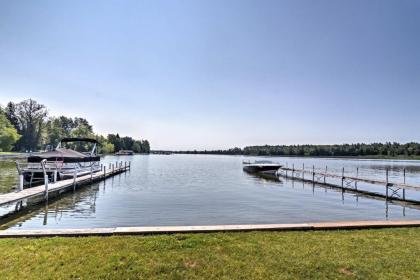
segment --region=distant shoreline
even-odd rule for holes
[[[189,152],[182,152],[176,151],[178,152],[171,152],[174,154],[178,154],[201,155],[216,155],[214,156],[221,155],[235,156],[248,157],[268,157],[291,158],[306,158],[323,159],[321,158],[328,159],[349,159],[372,160],[411,160],[416,161],[420,160],[420,156],[405,157],[403,156],[347,156],[321,156],[289,155],[255,155],[249,154],[251,155],[237,154],[227,154],[207,153],[201,152],[197,153]]]
[[[410,161],[408,160],[416,161],[420,161],[420,156],[412,156],[408,157],[402,156],[305,156],[297,155],[299,156],[293,155],[254,155],[232,154],[223,154],[199,152],[196,153],[192,152],[182,152],[176,151],[178,152],[169,152],[172,154],[178,154],[201,155],[216,155],[214,156],[221,155],[235,156],[248,157],[265,157],[294,158],[306,158],[311,159],[309,158],[318,159],[344,159],[367,160],[399,160]],[[24,153],[11,153],[8,152],[4,153],[0,153],[0,159],[20,159],[25,158],[30,154]],[[137,153],[134,155],[151,155],[156,153],[149,153],[151,154],[145,153]],[[105,156],[116,155],[111,153],[109,154],[101,154],[101,156]]]

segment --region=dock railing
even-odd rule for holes
[[[285,167],[282,167],[278,170],[277,175],[294,180],[298,180],[315,184],[327,185],[337,187],[343,190],[348,189],[366,193],[367,191],[359,189],[358,183],[365,183],[371,185],[381,186],[385,187],[384,191],[385,191],[384,197],[387,199],[393,199],[407,201],[406,194],[406,190],[416,191],[420,191],[420,186],[411,185],[406,183],[406,170],[404,167],[402,182],[391,182],[389,169],[385,169],[384,180],[364,178],[359,176],[359,168],[356,168],[355,175],[347,175],[344,166],[339,174],[329,172],[328,166],[325,167],[325,171],[316,171],[314,164],[310,170],[306,169],[304,164],[302,164],[302,169],[297,169],[293,163],[291,169],[287,163],[286,163]],[[411,201],[420,203],[420,200],[409,200]],[[335,179],[334,183],[327,179]],[[339,180],[340,184],[335,183]],[[310,175],[306,177],[305,175]]]

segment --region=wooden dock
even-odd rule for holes
[[[108,168],[105,166],[101,166],[101,171],[93,172],[90,174],[70,179],[63,180],[55,182],[48,182],[42,185],[25,189],[21,191],[3,194],[0,194],[0,206],[22,201],[27,199],[36,197],[39,198],[38,202],[41,201],[48,200],[49,195],[53,193],[57,193],[59,194],[68,190],[76,190],[78,186],[85,185],[104,180],[109,177],[115,176],[115,175],[123,173],[130,170],[131,164],[126,162],[124,164],[122,162],[114,164],[110,164]]]
[[[277,175],[283,177],[310,183],[323,185],[341,189],[344,190],[349,190],[366,194],[383,197],[387,199],[411,202],[416,203],[420,203],[420,201],[418,200],[407,199],[406,194],[406,190],[415,191],[420,191],[420,186],[411,185],[406,183],[405,172],[404,169],[403,180],[399,183],[389,181],[389,170],[386,170],[385,179],[382,180],[359,177],[359,169],[356,170],[356,176],[349,176],[345,174],[345,170],[343,167],[341,174],[336,174],[328,172],[328,167],[325,168],[325,171],[316,171],[315,166],[312,166],[311,170],[305,169],[305,165],[303,165],[302,169],[296,169],[294,166],[290,167],[282,167],[277,171]],[[358,188],[358,183],[364,183],[375,186],[382,186],[386,194],[382,194],[378,192],[369,191]],[[333,179],[341,183],[340,185],[330,181]]]
[[[352,221],[330,222],[305,223],[297,224],[261,224],[239,225],[212,225],[190,226],[159,226],[137,227],[122,227],[100,228],[70,229],[48,229],[28,230],[14,229],[0,230],[0,238],[17,238],[62,237],[99,236],[143,235],[160,234],[174,234],[197,233],[228,232],[266,231],[300,231],[333,230],[349,230],[372,229],[389,228],[412,227],[420,227],[420,220],[399,220],[395,221]]]

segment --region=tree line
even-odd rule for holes
[[[150,145],[148,140],[137,140],[130,137],[120,137],[119,134],[111,134],[104,136],[94,133],[93,127],[86,119],[78,117],[73,118],[64,116],[55,117],[49,115],[46,106],[30,99],[17,103],[9,102],[4,108],[0,106],[0,151],[4,152],[9,151],[26,152],[50,149],[56,146],[62,138],[69,137],[80,137],[96,139],[100,144],[98,150],[101,153],[111,153],[121,150],[132,150],[137,153],[150,153]]]
[[[311,156],[315,157],[319,156],[328,157],[355,157],[360,156],[383,157],[416,157],[420,156],[420,144],[413,142],[404,144],[387,142],[385,143],[375,143],[367,144],[363,143],[334,145],[274,145],[252,146],[248,146],[242,149],[240,148],[236,148],[225,150],[201,151],[180,151],[175,153],[198,154],[216,154],[235,155],[258,156]]]

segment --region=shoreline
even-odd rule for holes
[[[194,155],[203,155],[226,156],[248,157],[271,158],[297,158],[320,159],[338,159],[361,160],[378,160],[385,161],[383,160],[396,161],[420,161],[420,157],[383,157],[377,156],[379,157],[371,156],[306,156],[284,155],[248,155],[226,154],[203,153],[188,153],[178,152],[174,152],[171,154]]]
[[[0,238],[28,238],[51,237],[71,237],[94,236],[110,236],[133,235],[147,235],[205,233],[230,232],[283,231],[314,231],[337,230],[357,230],[395,228],[420,227],[420,220],[390,220],[386,221],[376,220],[366,221],[346,221],[326,222],[304,223],[261,224],[231,225],[213,225],[191,226],[154,226],[95,228],[65,229],[35,229],[31,230],[13,229],[0,230]]]
[[[384,160],[393,161],[420,161],[420,156],[409,157],[399,156],[392,157],[384,156],[307,156],[285,155],[258,155],[228,154],[202,153],[176,152],[171,152],[171,154],[194,155],[203,155],[226,156],[251,157],[271,158],[275,157],[280,158],[297,158],[320,159],[338,159],[361,160],[373,160],[386,161]],[[0,159],[22,159],[27,157],[31,154],[27,153],[20,153],[7,152],[3,153],[0,153]],[[140,155],[160,155],[162,154],[146,153],[137,153],[131,156]],[[120,156],[113,153],[108,154],[102,154],[99,156]]]

